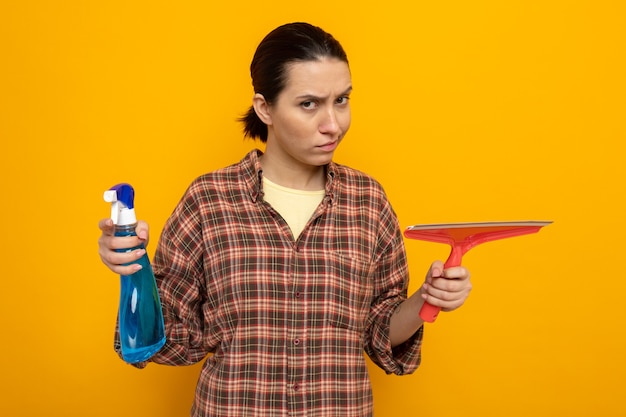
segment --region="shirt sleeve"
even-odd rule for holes
[[[376,285],[375,297],[370,310],[365,337],[365,348],[366,352],[373,362],[386,372],[399,375],[410,374],[418,368],[421,360],[421,345],[423,333],[423,326],[410,338],[402,344],[392,348],[389,336],[391,317],[400,303],[407,299],[408,279],[408,268],[404,243],[397,218],[388,202],[381,212],[379,242],[379,253],[374,278]]]
[[[206,300],[206,287],[204,281],[203,259],[204,249],[201,216],[201,211],[190,188],[166,223],[157,248],[154,261],[155,275],[159,287],[166,329],[166,344],[151,360],[155,362],[171,365],[189,365],[200,361],[210,352],[204,342],[206,328],[204,320],[203,308]]]
[[[202,229],[198,207],[189,189],[164,226],[157,248],[153,263],[153,267],[159,291],[165,324],[166,344],[147,362],[141,362],[133,365],[141,369],[151,362],[172,365],[190,365],[200,361],[210,352],[204,342],[204,334],[205,330],[203,308],[206,296],[202,263],[203,246],[202,239]],[[115,341],[115,349],[120,353],[119,338],[119,328],[116,324]]]

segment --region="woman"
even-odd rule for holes
[[[368,175],[333,162],[333,153],[349,129],[351,80],[347,57],[339,42],[321,29],[304,23],[290,23],[274,30],[261,41],[250,66],[254,90],[253,105],[243,119],[245,134],[266,144],[264,152],[253,150],[238,163],[202,176],[192,183],[164,227],[153,262],[164,310],[168,342],[150,361],[173,365],[195,364],[211,353],[202,370],[191,415],[196,416],[371,416],[372,407],[371,389],[363,350],[384,371],[400,375],[413,372],[419,365],[423,323],[418,313],[425,300],[447,312],[462,306],[471,289],[468,271],[461,266],[444,270],[441,262],[434,261],[421,288],[407,300],[408,269],[401,231],[395,214],[381,186]],[[114,249],[137,246],[138,238],[113,236],[111,220],[101,220],[100,258],[116,274],[131,274],[138,265],[122,266],[139,258],[144,250],[118,254]],[[140,223],[138,235],[147,240],[148,225]]]

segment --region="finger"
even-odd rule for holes
[[[105,234],[109,235],[113,235],[114,231],[114,227],[113,222],[110,218],[106,218],[101,220],[100,220],[98,224],[99,229]]]
[[[138,237],[147,244],[149,240],[149,225],[144,221],[138,221],[138,222],[135,230]]]
[[[456,309],[463,305],[467,297],[466,296],[458,298],[452,296],[448,293],[440,293],[436,295],[433,295],[432,292],[428,292],[423,295],[423,299],[428,303],[434,306],[441,308],[442,311],[451,311]]]
[[[110,251],[119,252],[123,253],[135,248],[139,249],[140,248],[145,249],[141,240],[136,236],[115,236],[102,233],[98,240],[99,247],[101,252],[106,252]]]
[[[446,288],[442,288],[441,283],[435,283],[431,284],[426,284],[424,289],[424,293],[430,298],[437,300],[437,302],[432,304],[441,306],[441,303],[451,302],[463,297],[463,292],[455,289]],[[440,286],[434,286],[438,284]]]
[[[427,273],[426,280],[426,282],[430,282],[434,278],[442,276],[444,272],[444,266],[442,262],[438,260],[432,263]]]
[[[456,267],[451,267],[444,270],[441,276],[448,279],[455,279],[466,280],[470,278],[470,272],[465,267],[461,266],[454,266]]]
[[[118,275],[132,275],[142,269],[141,265],[137,263],[129,265],[114,265],[110,267],[111,270]]]
[[[430,287],[434,290],[451,293],[465,293],[470,291],[472,285],[469,279],[441,278],[436,278],[430,283]]]
[[[462,305],[467,297],[467,295],[460,293],[454,293],[440,290],[426,284],[424,290],[422,293],[422,298],[428,303],[434,306],[439,307],[443,310],[448,311],[454,310]]]
[[[132,263],[134,263],[143,256],[146,252],[146,250],[142,248],[137,248],[137,249],[129,251],[124,252],[106,251],[101,252],[101,256],[106,263],[113,265],[126,265]]]
[[[145,249],[141,248],[135,250],[124,252],[118,252],[107,250],[100,250],[100,255],[101,259],[105,265],[115,272],[126,274],[133,273],[141,269],[141,266],[135,262],[146,253]]]

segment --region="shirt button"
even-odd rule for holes
[[[301,297],[301,293],[299,291],[294,293],[295,297],[295,298],[299,298]]]
[[[296,339],[298,338],[294,339],[293,344],[294,342],[294,345],[298,346],[300,343],[300,339]]]
[[[293,386],[293,390],[296,391],[298,391],[300,387],[298,384],[294,384]]]

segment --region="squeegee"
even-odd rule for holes
[[[472,248],[480,244],[496,240],[529,234],[538,232],[543,227],[553,223],[550,221],[515,221],[511,222],[488,222],[433,224],[420,224],[407,227],[404,233],[407,238],[451,245],[451,252],[443,267],[447,268],[461,265],[463,255]],[[420,317],[425,321],[431,323],[435,321],[441,308],[425,302],[420,312]]]

